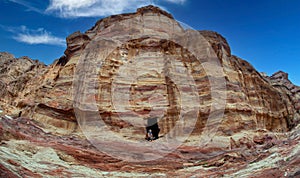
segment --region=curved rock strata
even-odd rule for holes
[[[76,32],[67,37],[67,48],[64,56],[48,66],[27,57],[16,58],[8,53],[0,53],[0,107],[1,111],[0,128],[0,176],[15,177],[25,176],[32,177],[53,176],[75,177],[108,176],[131,177],[155,176],[159,177],[174,176],[230,177],[251,176],[264,176],[269,173],[281,176],[299,176],[299,154],[300,89],[289,81],[287,73],[279,72],[269,77],[256,71],[254,67],[246,61],[232,54],[226,39],[216,32],[206,31],[184,30],[171,14],[153,6],[139,8],[135,13],[115,15],[100,20],[90,29],[84,33]],[[161,129],[159,141],[163,141],[169,138],[179,138],[186,133],[192,133],[177,149],[157,160],[150,162],[129,163],[104,154],[87,141],[78,125],[84,122],[78,118],[82,109],[95,111],[97,117],[101,117],[108,128],[122,139],[129,140],[134,143],[144,141],[145,129],[143,125],[149,115],[154,114],[159,116],[158,124]],[[215,133],[203,147],[199,147],[199,139],[209,128],[216,128]],[[104,147],[116,146],[120,143],[108,134]],[[97,119],[87,124],[91,131],[96,128]],[[81,83],[88,81],[87,90],[73,81]],[[223,108],[213,103],[225,103]]]

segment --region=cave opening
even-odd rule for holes
[[[151,117],[147,119],[146,134],[146,140],[151,141],[151,140],[155,140],[159,138],[159,135],[160,129],[158,125],[157,118],[155,117]]]

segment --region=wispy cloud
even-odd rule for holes
[[[183,4],[187,1],[185,0],[165,0],[165,1],[178,4]]]
[[[38,5],[36,5],[38,4],[34,2],[36,1],[28,1],[30,2],[23,0],[7,0],[9,1],[23,6],[27,8],[26,10],[30,11],[34,11],[42,14],[44,13],[44,9],[43,9]]]
[[[65,39],[52,35],[51,33],[47,31],[43,28],[33,29],[29,29],[25,26],[15,27],[7,27],[1,26],[3,29],[12,33],[13,33],[13,37],[11,37],[17,41],[29,44],[41,44],[52,45],[65,46]]]
[[[36,0],[26,1],[28,0],[8,0],[8,1],[24,6],[29,11],[34,11],[43,14],[48,14],[52,15],[53,14],[59,17],[64,18],[92,17],[96,17],[107,16],[114,14],[118,14],[126,12],[133,11],[142,6],[151,4],[159,6],[162,1],[180,5],[184,4],[187,0],[75,0],[77,1],[71,0],[49,0],[49,4],[44,1]]]
[[[147,0],[76,0],[78,1],[70,0],[50,0],[50,4],[46,10],[47,13],[53,13],[63,18],[89,17],[107,16],[109,15],[122,13],[126,12],[133,11],[137,8],[150,4],[159,3],[159,1]],[[162,0],[172,3],[182,4],[187,0]]]
[[[34,11],[42,14],[55,15],[62,18],[66,18],[89,17],[95,17],[108,16],[110,15],[133,11],[142,6],[148,5],[150,4],[158,6],[163,2],[167,2],[172,3],[179,5],[183,4],[188,0],[51,0],[47,1],[33,0],[30,1],[26,0],[8,0],[8,1],[24,6],[29,11]]]
[[[121,13],[123,12],[132,10],[147,4],[149,4],[149,1],[143,0],[130,1],[128,0],[77,0],[75,4],[73,0],[50,0],[50,4],[49,6],[46,10],[46,12],[50,13],[54,13],[61,17],[65,18],[86,17],[91,17],[104,16]]]

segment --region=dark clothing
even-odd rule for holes
[[[22,115],[22,111],[20,111],[18,117],[21,117]]]
[[[154,135],[153,137],[152,131],[150,128],[148,132],[146,135],[146,139],[149,141],[155,140]]]

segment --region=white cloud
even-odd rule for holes
[[[45,9],[45,1],[35,0],[36,1],[20,0],[7,0],[9,1],[23,6],[27,8],[26,10],[33,11],[44,14],[54,14],[62,18],[66,18],[89,17],[95,17],[106,16],[128,12],[133,11],[142,6],[145,6],[150,4],[155,5],[159,4],[163,1],[180,5],[180,4],[184,4],[187,0],[49,0],[49,3]]]
[[[75,0],[77,1],[71,0],[50,0],[50,4],[46,10],[46,12],[51,13],[55,13],[64,18],[87,17],[107,16],[109,15],[121,13],[127,11],[133,10],[144,5],[146,5],[150,2],[147,0],[138,0],[134,1],[124,0]]]
[[[157,1],[149,0],[75,0],[77,1],[71,0],[50,0],[50,4],[46,10],[47,13],[54,13],[63,18],[89,17],[107,16],[109,15],[122,13],[137,10],[135,9],[146,5],[153,4]],[[165,1],[178,4],[182,4],[187,0],[163,0]]]
[[[65,46],[65,40],[62,38],[61,38],[54,36],[49,32],[48,32],[43,28],[39,28],[35,30],[29,29],[25,26],[21,26],[20,28],[14,28],[16,27],[10,28],[12,27],[8,28],[11,29],[9,31],[14,33],[15,34],[13,37],[15,40],[29,44],[45,44],[52,45]]]
[[[49,10],[54,9],[64,9],[64,8],[69,10],[79,8],[89,7],[97,3],[97,0],[75,0],[77,1],[71,0],[50,0],[50,4],[48,8]]]
[[[165,0],[165,1],[178,4],[183,4],[187,1],[185,0]]]

